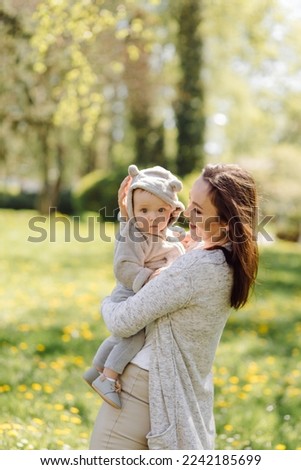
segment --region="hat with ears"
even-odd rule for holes
[[[127,204],[128,214],[130,218],[134,216],[133,207],[133,191],[136,189],[141,189],[147,191],[161,199],[172,207],[175,213],[171,218],[169,225],[175,222],[180,214],[185,208],[183,204],[178,199],[178,192],[182,191],[183,185],[179,179],[169,171],[160,166],[157,166],[141,170],[140,171],[136,165],[130,165],[128,169],[128,173],[133,178],[127,194]]]

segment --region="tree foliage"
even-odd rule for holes
[[[278,0],[234,0],[228,3],[221,0],[137,0],[30,0],[26,2],[11,0],[0,5],[2,71],[0,79],[1,130],[0,163],[2,177],[7,182],[15,174],[19,180],[39,180],[43,188],[40,208],[45,211],[49,205],[54,205],[62,188],[73,184],[82,176],[96,169],[113,172],[135,160],[139,165],[164,164],[182,176],[201,167],[207,161],[234,161],[246,156],[251,162],[260,151],[282,144],[300,146],[300,43],[300,18]]]

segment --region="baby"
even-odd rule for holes
[[[128,171],[132,178],[127,197],[127,203],[128,221],[121,221],[121,229],[116,241],[114,257],[114,273],[118,282],[112,294],[112,299],[116,302],[123,300],[136,293],[149,280],[171,264],[176,258],[186,252],[180,240],[185,231],[177,227],[172,227],[185,207],[178,199],[177,193],[182,190],[182,183],[169,171],[161,167],[157,166],[139,171],[136,165],[130,165]],[[100,345],[92,362],[93,366],[84,373],[84,378],[102,398],[116,408],[121,408],[120,392],[121,388],[119,378],[126,366],[143,347],[146,333],[142,330],[135,335],[128,338],[119,338],[111,336]]]

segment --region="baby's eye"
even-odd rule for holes
[[[146,208],[142,208],[141,211],[141,212],[145,214],[146,212],[147,214],[147,209]]]
[[[161,212],[165,212],[166,209],[162,207],[163,208],[159,208],[158,212],[163,213]]]

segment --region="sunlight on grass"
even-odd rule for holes
[[[0,449],[87,449],[93,422],[102,400],[82,381],[81,375],[89,364],[98,344],[108,333],[99,315],[98,309],[101,298],[109,294],[114,285],[112,265],[113,253],[113,241],[104,241],[104,234],[113,240],[115,228],[111,223],[102,228],[103,236],[98,233],[93,241],[81,242],[71,236],[70,242],[66,242],[66,227],[62,221],[56,225],[56,241],[29,242],[28,237],[38,234],[30,231],[28,222],[36,213],[26,212],[0,211],[2,231],[2,263],[0,290],[1,325],[0,390]],[[217,430],[217,449],[300,449],[301,422],[300,418],[301,400],[301,320],[300,307],[301,247],[295,244],[277,243],[262,249],[258,286],[249,304],[241,312],[233,312],[220,343],[214,367],[215,393],[215,411]],[[87,220],[80,225],[81,237],[88,233]]]

